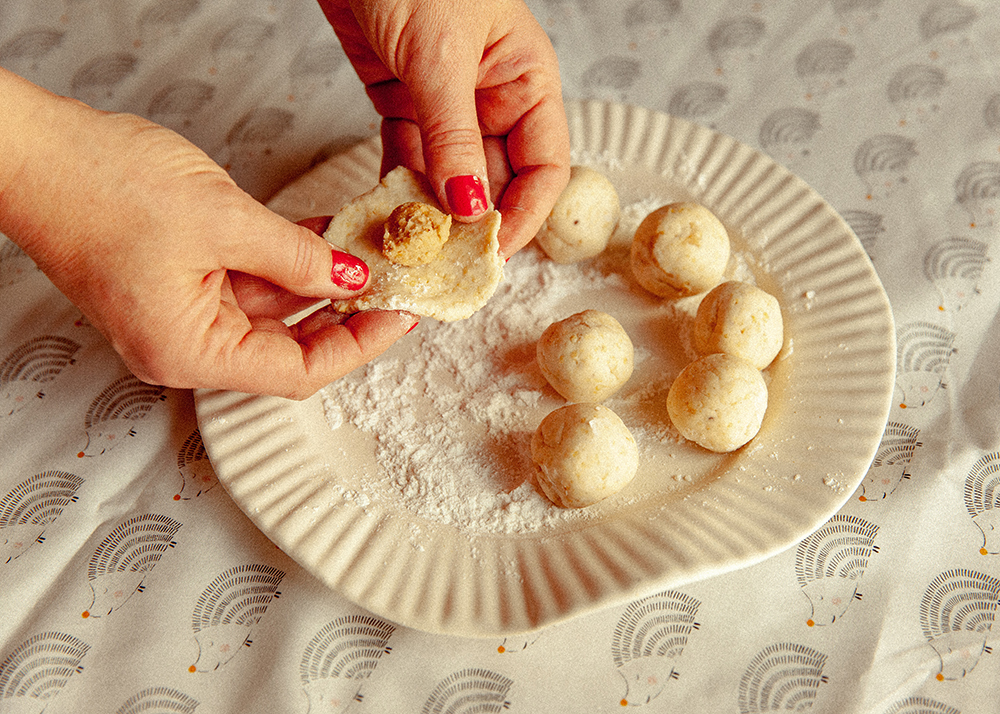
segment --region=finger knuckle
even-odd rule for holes
[[[427,141],[429,150],[453,153],[456,150],[463,151],[471,154],[478,147],[482,145],[482,135],[479,128],[446,126],[440,123],[427,125]]]
[[[313,236],[307,235],[308,229],[303,228],[298,234],[293,258],[290,268],[289,278],[294,286],[304,286],[310,283],[316,268],[316,253],[313,242]]]

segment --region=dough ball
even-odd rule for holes
[[[539,468],[538,483],[547,498],[560,507],[580,508],[591,505],[620,491],[634,478],[638,467],[638,450],[635,440],[621,419],[611,410],[601,405],[589,403],[576,403],[559,408],[545,417],[534,434],[531,443],[532,458]]]
[[[750,441],[759,431],[767,407],[768,395],[767,386],[759,370],[741,358],[721,353],[701,357],[681,371],[669,389],[667,400],[668,413],[674,425],[684,437],[711,451],[721,453],[733,451]]]
[[[631,248],[631,267],[636,280],[647,290],[662,297],[675,298],[701,293],[714,287],[722,278],[730,256],[730,243],[727,231],[718,218],[705,207],[693,202],[679,202],[660,207],[648,215],[636,229]]]
[[[582,402],[600,402],[614,394],[632,375],[634,360],[634,350],[630,338],[617,320],[605,313],[594,310],[586,310],[550,325],[543,333],[536,346],[536,357],[541,372],[556,391],[569,401]]]
[[[764,369],[773,361],[783,345],[783,322],[779,303],[775,297],[753,285],[738,281],[727,281],[710,290],[700,304],[693,324],[693,339],[696,350],[702,354],[722,352],[742,358],[758,369]]]
[[[596,256],[604,250],[619,221],[620,205],[616,190],[609,180],[599,172],[583,166],[572,166],[569,182],[536,237],[537,241],[552,260],[559,263],[572,263]]]
[[[411,201],[399,204],[386,219],[382,253],[393,263],[410,267],[427,264],[436,258],[449,237],[451,224],[451,216],[426,203]]]

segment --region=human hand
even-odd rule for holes
[[[500,234],[501,253],[509,257],[533,238],[569,179],[569,141],[556,56],[550,42],[522,0],[492,0],[483,4],[460,0],[318,0],[382,118],[383,174],[400,164],[427,174],[441,202],[460,220],[475,220],[485,209],[488,195],[504,216]]]
[[[0,229],[24,249],[62,292],[103,332],[134,374],[145,381],[171,387],[209,387],[303,398],[377,355],[414,326],[417,318],[407,313],[371,311],[344,318],[324,308],[289,328],[281,320],[324,298],[347,297],[363,286],[368,274],[362,261],[331,249],[315,232],[282,219],[244,193],[209,157],[175,133],[134,116],[102,114],[70,100],[56,98],[8,74],[0,76],[0,92],[16,99],[9,120],[20,123],[20,134],[4,131],[0,146]]]

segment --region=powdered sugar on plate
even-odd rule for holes
[[[642,456],[680,445],[681,440],[665,415],[665,395],[675,373],[695,356],[684,329],[697,307],[697,299],[663,302],[634,285],[628,266],[628,246],[635,228],[654,203],[646,201],[623,208],[622,221],[607,251],[596,259],[566,266],[552,262],[533,244],[519,252],[507,264],[503,281],[490,301],[469,319],[445,324],[428,319],[381,357],[325,388],[323,401],[328,423],[339,431],[359,430],[371,438],[382,476],[365,486],[368,498],[394,497],[415,515],[472,532],[509,534],[531,532],[569,520],[593,518],[597,509],[562,509],[551,504],[536,488],[529,439],[545,415],[565,402],[545,381],[535,362],[535,344],[547,325],[586,308],[605,310],[621,322],[636,346],[636,368],[630,383],[604,404],[620,415],[632,431]],[[611,499],[618,506],[636,497],[627,490]]]
[[[385,474],[383,483],[372,486],[398,491],[407,507],[419,516],[470,530],[503,533],[533,531],[557,519],[587,517],[584,511],[567,511],[551,505],[534,487],[529,449],[530,438],[543,416],[561,403],[536,366],[534,348],[540,333],[555,319],[561,319],[559,304],[579,291],[622,288],[622,276],[574,266],[559,266],[549,261],[535,248],[520,251],[508,264],[505,279],[487,305],[467,320],[447,324],[428,320],[390,352],[324,389],[326,419],[333,425],[348,424],[374,437],[375,457]]]

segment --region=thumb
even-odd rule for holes
[[[230,252],[225,267],[260,277],[297,295],[321,298],[341,298],[350,296],[365,287],[369,276],[369,269],[362,259],[335,249],[319,235],[320,231],[313,224],[300,225],[294,224],[261,206],[262,213],[250,221],[254,229],[245,235],[238,248]]]
[[[470,48],[447,49],[448,42],[442,39],[439,59],[430,61],[425,57],[406,68],[402,78],[409,91],[415,116],[420,130],[426,174],[443,206],[459,220],[474,221],[490,209],[488,181],[481,129],[478,119],[475,93],[481,49],[476,53]],[[455,69],[447,72],[440,71],[445,66]]]

